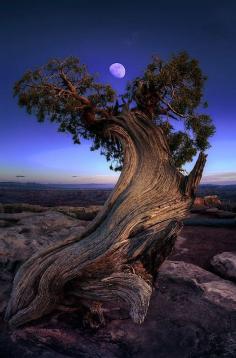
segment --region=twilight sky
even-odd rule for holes
[[[63,58],[71,55],[80,57],[81,61],[87,65],[91,73],[99,72],[102,82],[109,83],[121,94],[127,81],[140,74],[153,55],[158,54],[166,60],[171,53],[186,50],[190,55],[199,59],[201,68],[208,77],[205,93],[209,104],[208,112],[213,117],[217,132],[211,140],[212,147],[208,152],[208,160],[202,182],[221,183],[236,183],[236,22],[236,1],[200,0],[194,2],[185,0],[153,1],[148,0],[138,1],[99,1],[63,0],[52,1],[1,0],[0,5],[0,109],[0,181],[30,181],[46,183],[113,183],[119,175],[109,170],[109,165],[98,152],[89,152],[89,142],[84,142],[80,145],[74,145],[69,135],[58,133],[55,125],[47,122],[39,124],[34,117],[26,114],[24,109],[20,109],[12,95],[13,84],[26,70],[43,64],[53,57]],[[126,75],[124,79],[115,79],[109,72],[109,65],[114,62],[121,62],[126,68]],[[17,180],[17,175],[26,176]],[[185,167],[191,169],[191,165]]]

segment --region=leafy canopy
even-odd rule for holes
[[[46,119],[58,123],[58,130],[62,132],[69,132],[72,136],[74,143],[80,143],[80,138],[91,139],[92,143],[91,150],[100,149],[102,154],[112,163],[110,168],[117,170],[122,169],[123,153],[119,143],[110,138],[104,138],[102,130],[102,121],[120,113],[123,104],[129,105],[131,111],[142,111],[158,126],[162,128],[167,137],[176,167],[181,168],[187,162],[191,161],[198,151],[204,151],[210,146],[208,140],[215,133],[215,128],[209,115],[202,112],[208,105],[203,100],[203,89],[206,78],[203,74],[196,59],[192,59],[184,52],[177,55],[173,55],[169,61],[165,62],[158,57],[153,57],[152,61],[145,70],[142,76],[136,77],[132,82],[128,83],[124,94],[118,96],[110,85],[98,83],[95,77],[89,73],[85,65],[80,63],[79,58],[69,57],[64,60],[52,59],[46,65],[35,70],[27,71],[21,79],[14,85],[14,93],[18,98],[19,105],[26,108],[27,112],[36,116],[41,123]],[[176,130],[175,125],[178,121],[181,125],[182,130]]]

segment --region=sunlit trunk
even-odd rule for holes
[[[191,206],[196,188],[201,178],[203,168],[206,160],[205,155],[201,154],[193,170],[188,177],[184,177],[174,166],[164,134],[144,114],[125,111],[120,115],[110,120],[104,130],[106,135],[115,136],[121,143],[124,150],[124,163],[123,170],[116,186],[99,214],[83,232],[73,236],[61,243],[52,245],[31,257],[19,270],[15,278],[13,289],[6,316],[12,326],[18,326],[49,313],[72,302],[78,305],[87,300],[87,304],[112,302],[118,305],[126,305],[134,322],[140,323],[144,320],[148,307],[156,274],[159,267],[172,250],[176,237],[182,226],[181,222]]]

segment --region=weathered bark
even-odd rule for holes
[[[99,303],[110,301],[118,305],[126,305],[134,322],[140,323],[144,320],[148,307],[153,285],[158,268],[172,250],[176,237],[182,226],[181,222],[191,206],[196,188],[201,178],[206,158],[205,154],[200,154],[196,164],[189,176],[185,177],[174,166],[166,140],[161,129],[156,127],[147,117],[140,113],[131,113],[126,110],[118,116],[107,121],[104,130],[107,135],[115,136],[121,143],[124,149],[124,167],[116,186],[105,204],[103,209],[83,233],[70,237],[66,241],[52,246],[36,254],[21,266],[15,277],[11,298],[7,309],[6,316],[12,326],[18,326],[47,314],[58,308],[69,304],[69,298],[75,297],[78,304],[86,301],[93,308],[92,302]]]

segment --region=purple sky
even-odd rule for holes
[[[208,152],[208,160],[204,174],[203,182],[236,183],[236,121],[235,117],[236,79],[236,2],[232,0],[222,2],[206,0],[194,2],[188,1],[152,1],[134,2],[120,1],[116,3],[108,1],[43,1],[38,2],[28,1],[4,1],[0,2],[0,47],[1,51],[0,84],[0,102],[1,106],[0,123],[0,181],[24,181],[64,183],[94,182],[109,183],[117,180],[118,175],[108,169],[109,165],[98,152],[89,152],[89,142],[83,141],[82,146],[74,145],[71,138],[65,134],[58,133],[55,125],[46,122],[42,124],[37,123],[35,118],[26,114],[24,109],[20,109],[12,95],[13,84],[28,69],[45,63],[51,58],[56,57],[77,56],[88,65],[90,72],[99,72],[101,81],[109,83],[121,94],[127,81],[140,74],[154,53],[166,59],[172,53],[185,50],[198,59],[203,70],[208,77],[205,94],[209,104],[208,112],[213,116],[217,131],[211,141],[212,147]],[[109,66],[114,62],[120,62],[126,67],[126,75],[124,79],[115,79],[109,72]],[[17,175],[26,176],[17,180]],[[185,167],[190,170],[191,165]]]

